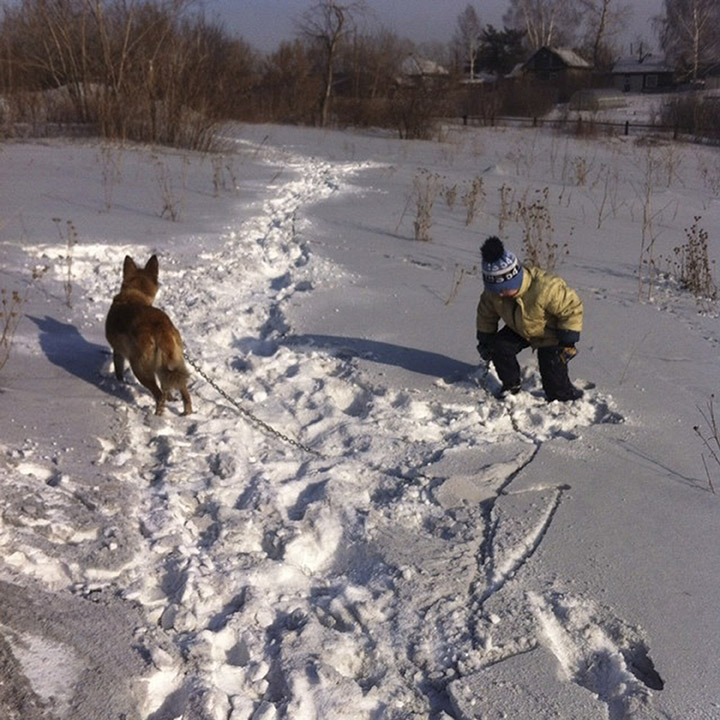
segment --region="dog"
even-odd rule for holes
[[[153,255],[141,270],[130,256],[124,258],[121,291],[114,297],[106,319],[105,330],[106,338],[112,349],[115,375],[120,382],[124,381],[125,360],[127,359],[138,381],[152,393],[156,403],[155,414],[161,415],[172,390],[179,390],[183,401],[183,415],[192,413],[192,405],[187,386],[189,375],[183,356],[183,346],[180,334],[168,316],[161,310],[152,305],[159,287],[158,280],[159,265],[157,256]]]

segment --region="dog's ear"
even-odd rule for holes
[[[123,267],[123,278],[125,278],[137,271],[137,267],[133,259],[128,255],[125,256]]]
[[[157,281],[159,272],[159,265],[157,255],[153,254],[146,264],[145,270],[149,272],[155,281]]]

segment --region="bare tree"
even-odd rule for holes
[[[453,40],[462,70],[467,67],[471,81],[475,76],[477,59],[481,42],[482,26],[478,15],[474,7],[468,4],[464,10],[458,15],[455,33]]]
[[[615,0],[579,0],[585,24],[585,47],[594,67],[599,68],[612,64],[612,43],[611,39],[627,22],[630,11],[629,5],[621,5]]]
[[[229,37],[220,26],[211,25],[193,11],[198,0],[24,0],[5,8],[0,20],[0,88],[16,114],[35,113],[38,122],[81,122],[95,125],[104,137],[141,140],[206,149],[211,144],[218,121],[246,111],[241,99],[253,82],[255,60],[250,47]],[[34,98],[30,111],[23,104],[25,95]]]
[[[660,43],[668,58],[684,66],[692,80],[696,80],[702,64],[718,56],[720,52],[720,3],[716,0],[664,0],[664,14],[654,19],[659,35]]]
[[[319,79],[313,75],[310,54],[307,47],[299,38],[291,42],[282,42],[277,50],[267,57],[264,64],[260,87],[257,94],[261,97],[263,117],[280,122],[310,122],[316,109],[315,98],[319,92]]]
[[[350,80],[344,94],[359,99],[372,99],[388,95],[394,87],[401,68],[402,61],[406,58],[412,47],[410,41],[402,39],[392,32],[380,27],[375,32],[355,33],[350,41],[345,43],[339,54],[340,67],[344,75]]]
[[[300,33],[321,51],[322,57],[324,79],[320,115],[320,123],[324,128],[327,124],[334,80],[335,64],[341,44],[354,29],[355,17],[365,10],[364,0],[349,0],[345,3],[334,0],[317,0],[317,2],[302,15],[297,23]]]
[[[579,15],[576,3],[571,0],[510,0],[508,9],[503,18],[504,24],[508,27],[525,30],[526,34],[526,40],[531,50],[536,50],[544,46],[548,46],[568,44],[572,41],[579,19]]]

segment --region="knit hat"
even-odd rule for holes
[[[521,286],[523,277],[523,270],[515,255],[505,249],[501,240],[494,235],[486,239],[481,248],[483,278],[486,289],[499,294],[503,290],[519,290]]]

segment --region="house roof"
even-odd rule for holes
[[[571,49],[567,48],[560,48],[547,46],[543,46],[531,55],[522,65],[523,67],[528,65],[535,56],[539,53],[545,51],[549,52],[559,57],[566,66],[572,68],[591,69],[592,65]]]
[[[522,77],[522,72],[524,64],[522,62],[516,64],[510,72],[506,74],[506,78],[518,78]]]
[[[567,48],[554,48],[550,47],[549,50],[559,55],[568,67],[587,68],[591,68],[591,64],[584,59],[572,50]]]
[[[628,57],[619,59],[613,67],[612,74],[637,74],[660,73],[672,73],[673,69],[668,65],[664,59],[649,56],[641,60],[636,57]]]
[[[429,59],[421,57],[411,53],[403,62],[401,66],[401,74],[408,76],[447,75],[449,71],[441,65]]]

